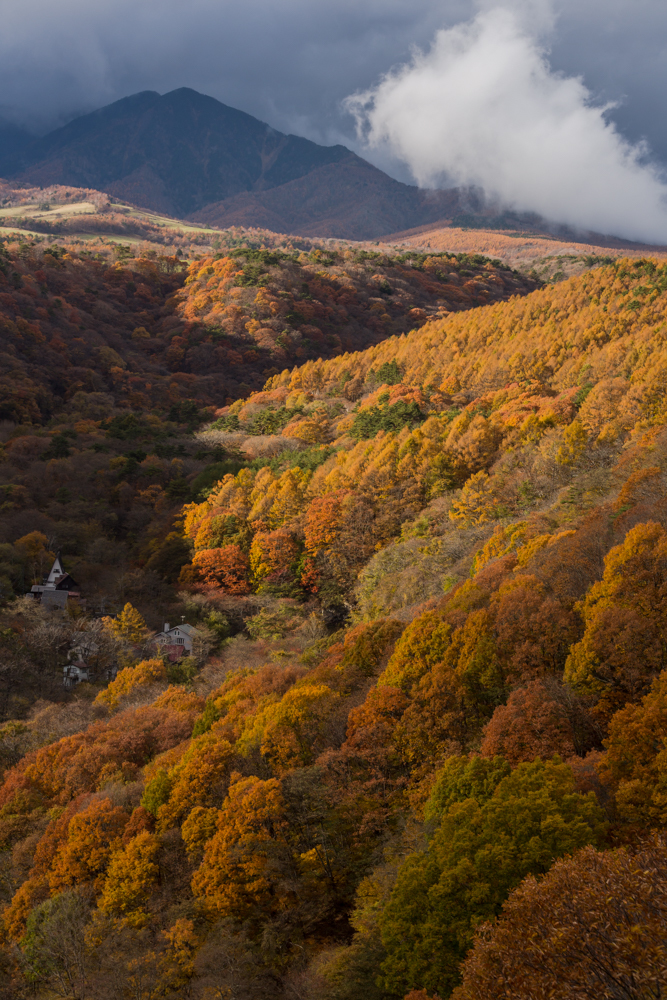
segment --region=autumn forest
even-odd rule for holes
[[[502,1000],[665,1000],[667,976],[667,263],[653,258],[589,259],[581,274],[547,283],[482,255],[341,244],[182,246],[7,235],[0,245],[0,997],[93,1000]],[[82,596],[56,610],[26,594],[47,575],[58,553]],[[193,626],[192,647],[177,659],[155,640],[169,622]],[[88,674],[65,688],[63,670],[84,659]]]

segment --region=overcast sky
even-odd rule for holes
[[[42,129],[145,88],[163,92],[187,85],[255,115],[283,130],[292,130],[320,140],[354,137],[352,121],[340,115],[339,102],[349,93],[369,87],[380,75],[407,58],[413,45],[427,48],[437,30],[471,18],[481,5],[470,0],[243,0],[57,0],[2,0],[0,39],[0,114]],[[667,4],[662,0],[555,0],[555,24],[547,39],[554,69],[581,76],[593,95],[603,101],[623,101],[613,115],[631,140],[645,135],[658,155],[667,162]],[[544,6],[537,0],[527,0],[526,7],[538,10]]]
[[[0,0],[0,116],[41,132],[126,95],[148,88],[162,93],[186,85],[259,117],[277,128],[327,143],[341,141],[404,180],[432,181],[436,174],[405,154],[400,142],[376,131],[374,147],[364,146],[345,98],[360,93],[379,99],[383,75],[413,83],[424,76],[418,52],[431,59],[429,77],[439,89],[428,113],[436,116],[438,107],[467,104],[469,72],[484,76],[483,51],[484,18],[503,9],[516,15],[515,35],[523,37],[524,82],[500,82],[507,101],[520,98],[518,87],[534,87],[535,66],[552,103],[567,93],[571,105],[578,102],[580,126],[586,125],[585,108],[614,104],[603,120],[617,125],[618,137],[604,134],[602,114],[596,113],[600,144],[644,141],[644,148],[618,147],[617,153],[636,173],[639,161],[667,166],[667,2],[661,0],[243,0],[19,0]],[[468,48],[458,74],[443,66],[458,44]],[[488,111],[487,99],[469,107],[470,114]],[[440,151],[457,133],[450,130],[441,135]],[[451,162],[442,162],[442,176],[451,174]],[[537,94],[530,113],[541,115]],[[393,114],[394,104],[384,102],[385,116]],[[369,134],[370,121],[356,120]],[[567,122],[574,128],[578,117],[573,112]]]

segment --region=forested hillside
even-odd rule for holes
[[[4,360],[2,418],[41,423],[60,412],[74,391],[112,391],[116,405],[140,409],[165,407],[185,396],[205,405],[221,405],[262,384],[280,365],[361,348],[420,325],[439,312],[454,311],[533,290],[537,282],[478,256],[408,253],[400,256],[356,250],[303,252],[241,247],[184,263],[180,256],[159,255],[154,248],[135,259],[131,245],[89,249],[34,241],[0,247]]]
[[[193,655],[173,664],[159,657],[132,594],[118,617],[55,619],[24,600],[6,600],[0,625],[7,662],[32,668],[33,701],[58,659],[33,667],[48,635],[64,649],[78,631],[95,630],[98,662],[122,667],[112,683],[84,685],[67,702],[20,703],[20,685],[8,690],[0,753],[5,770],[0,796],[5,997],[46,997],[367,1000],[578,1000],[662,997],[667,979],[667,760],[667,490],[667,267],[651,260],[619,261],[526,294],[513,273],[453,257],[272,259],[247,253],[193,262],[169,312],[181,325],[178,365],[202,345],[212,354],[241,328],[279,367],[260,391],[218,406],[199,431],[209,374],[141,376],[160,387],[179,385],[172,415],[151,399],[123,410],[121,389],[81,387],[81,396],[109,398],[109,413],[89,414],[91,450],[102,463],[91,478],[102,481],[133,456],[102,451],[139,423],[142,456],[114,485],[114,513],[131,497],[151,494],[155,520],[134,521],[120,541],[154,533],[154,629],[167,602],[201,630]],[[125,334],[116,355],[152,358],[169,324],[146,308],[145,335]],[[165,433],[214,460],[170,476],[157,449]],[[21,539],[15,534],[3,548],[8,567],[47,561],[48,534]],[[32,282],[33,256],[6,261],[6,303]],[[298,368],[293,363],[279,325],[290,323],[314,351]],[[368,347],[355,352],[335,323],[341,307]],[[145,264],[96,265],[136,285]],[[177,282],[177,263],[155,264],[154,282]],[[37,323],[14,317],[13,327],[27,342]],[[94,266],[62,258],[52,272]],[[360,300],[372,303],[373,323],[355,311]],[[59,432],[68,450],[80,440]]]
[[[181,506],[226,471],[238,471],[247,459],[215,442],[197,442],[192,433],[222,407],[256,387],[285,364],[375,343],[391,333],[424,324],[428,317],[529,291],[536,283],[478,257],[443,255],[428,258],[412,252],[401,257],[352,251],[236,248],[192,261],[124,244],[60,244],[34,241],[0,247],[0,411],[2,516],[0,541],[11,544],[37,530],[49,541],[45,549],[61,548],[93,606],[119,607],[132,598],[155,627],[173,599],[163,584],[176,582],[182,563],[189,561],[189,547],[173,529]],[[4,595],[23,592],[33,581],[35,559],[9,546],[0,563],[0,586]],[[300,448],[297,437],[281,439],[281,448]],[[265,453],[263,441],[253,458]]]

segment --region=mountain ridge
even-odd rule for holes
[[[353,155],[334,164],[324,165],[299,178],[266,191],[241,193],[204,207],[190,216],[192,221],[223,228],[236,225],[268,228],[280,232],[294,232],[300,235],[362,240],[392,232],[398,220],[421,219],[432,225],[445,222],[460,209],[461,196],[457,190],[432,192],[405,185],[390,178],[377,168]]]
[[[9,171],[20,180],[35,183],[70,183],[77,186],[101,188],[118,197],[125,197],[126,188],[136,189],[136,178],[152,171],[152,191],[143,190],[145,207],[174,211],[181,217],[212,201],[246,190],[283,183],[318,165],[352,155],[343,146],[323,147],[297,136],[285,136],[252,116],[185,87],[162,96],[150,90],[137,93],[77,119],[33,142],[23,152],[20,169]]]
[[[164,95],[145,90],[75,119],[41,138],[26,143],[25,137],[12,137],[0,158],[0,174],[23,184],[42,186],[60,184],[101,190],[118,199],[181,218],[200,219],[202,212],[216,225],[244,224],[249,217],[254,225],[302,235],[321,233],[348,239],[374,239],[389,232],[440,221],[463,208],[459,192],[425,192],[395,180],[342,145],[322,146],[302,137],[282,133],[250,115],[190,89],[180,88]]]

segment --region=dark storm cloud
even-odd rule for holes
[[[43,129],[84,110],[89,110],[145,88],[164,92],[186,85],[268,120],[277,128],[293,128],[321,138],[341,127],[338,103],[347,93],[364,85],[408,53],[412,43],[424,44],[442,22],[443,9],[429,0],[335,0],[326,3],[309,0],[233,0],[60,0],[4,0],[0,36],[0,100],[5,116]],[[466,15],[468,2],[450,0],[445,14],[454,19]]]
[[[473,16],[478,5],[468,0],[246,0],[59,0],[3,0],[0,33],[0,115],[42,130],[143,88],[163,92],[187,85],[270,121],[276,128],[296,131],[321,141],[352,140],[351,121],[339,111],[339,102],[349,93],[368,87],[382,73],[406,59],[412,45],[427,47],[437,30]],[[643,135],[667,161],[667,123],[663,96],[667,82],[667,5],[657,0],[560,0],[551,44],[553,65],[569,74],[582,75],[592,93],[624,102],[615,115],[632,139]],[[526,6],[540,9],[540,0],[528,0]]]

